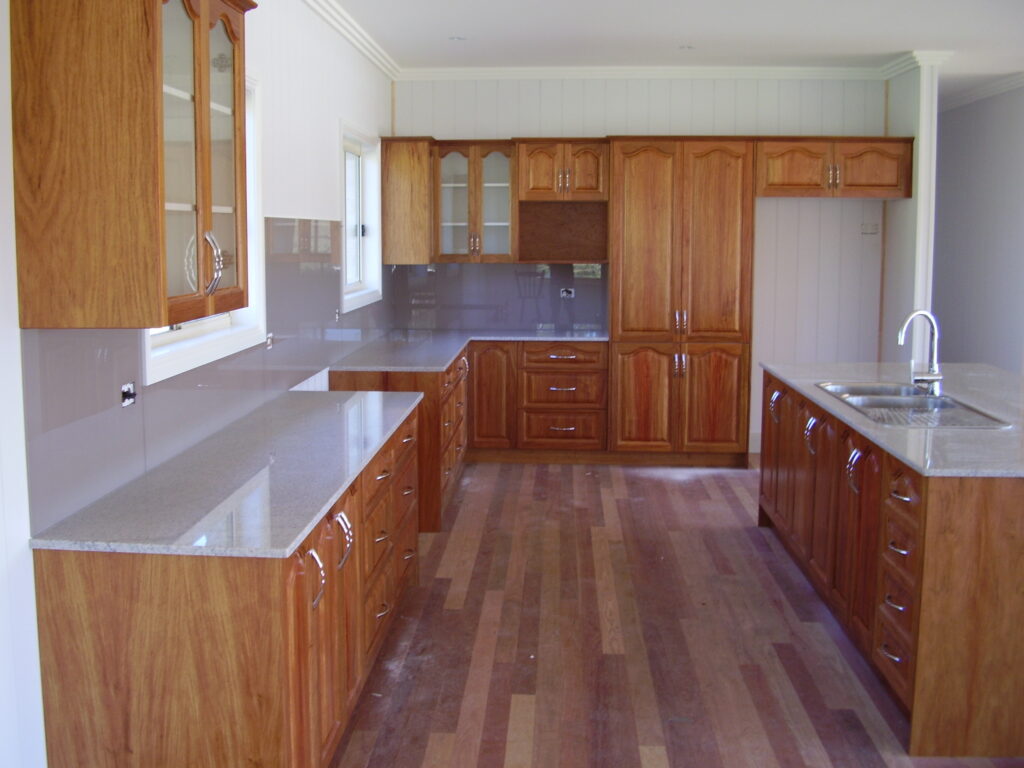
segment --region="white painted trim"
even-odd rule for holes
[[[945,112],[962,107],[980,100],[1024,87],[1024,72],[1019,72],[975,86],[945,98],[940,106],[940,112]]]
[[[912,51],[898,57],[879,69],[879,73],[882,79],[888,80],[910,71],[926,66],[938,66],[945,62],[954,54],[950,51]]]
[[[923,64],[920,68],[920,117],[918,134],[915,138],[915,162],[914,196],[917,206],[917,249],[915,267],[914,307],[932,309],[932,279],[934,255],[934,231],[937,161],[939,63]],[[924,359],[925,347],[924,333],[915,334],[914,359]]]
[[[305,0],[306,4],[319,15],[333,28],[345,38],[372,63],[390,78],[396,79],[400,71],[399,66],[381,46],[343,9],[338,0]]]
[[[691,67],[488,67],[466,68],[403,68],[393,77],[398,81],[523,80],[630,79],[767,79],[790,80],[886,80],[881,68],[867,67]]]

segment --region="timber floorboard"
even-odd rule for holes
[[[1018,768],[1021,760],[911,759],[905,753],[909,722],[768,528],[756,527],[758,474],[755,470],[480,463],[467,465],[459,488],[444,513],[440,533],[421,535],[419,584],[408,589],[336,756],[334,768],[905,768]]]

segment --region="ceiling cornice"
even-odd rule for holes
[[[878,68],[866,67],[747,67],[737,66],[725,67],[703,66],[677,67],[487,67],[465,68],[408,68],[400,70],[397,81],[458,80],[520,80],[631,79],[754,79],[874,80],[883,79]]]
[[[1024,87],[1024,72],[1009,75],[965,90],[948,97],[944,98],[940,107],[940,112],[944,112],[964,106],[986,98]]]
[[[926,66],[939,66],[952,56],[954,52],[946,51],[912,51],[898,57],[878,70],[882,78],[888,80],[910,71]]]
[[[339,0],[305,0],[306,4],[321,16],[326,22],[343,36],[361,53],[391,79],[398,79],[401,70],[393,59],[342,7]]]

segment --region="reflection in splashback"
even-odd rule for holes
[[[604,264],[440,264],[429,267],[401,266],[384,269],[391,272],[388,282],[393,327],[422,330],[492,329],[505,330],[607,330],[607,270]],[[575,298],[562,298],[561,289],[572,289]]]

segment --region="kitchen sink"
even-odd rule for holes
[[[876,423],[887,426],[927,428],[979,428],[1002,429],[1009,425],[951,397],[930,395],[922,389],[912,385],[886,382],[840,384],[823,381],[818,386],[857,410]]]

